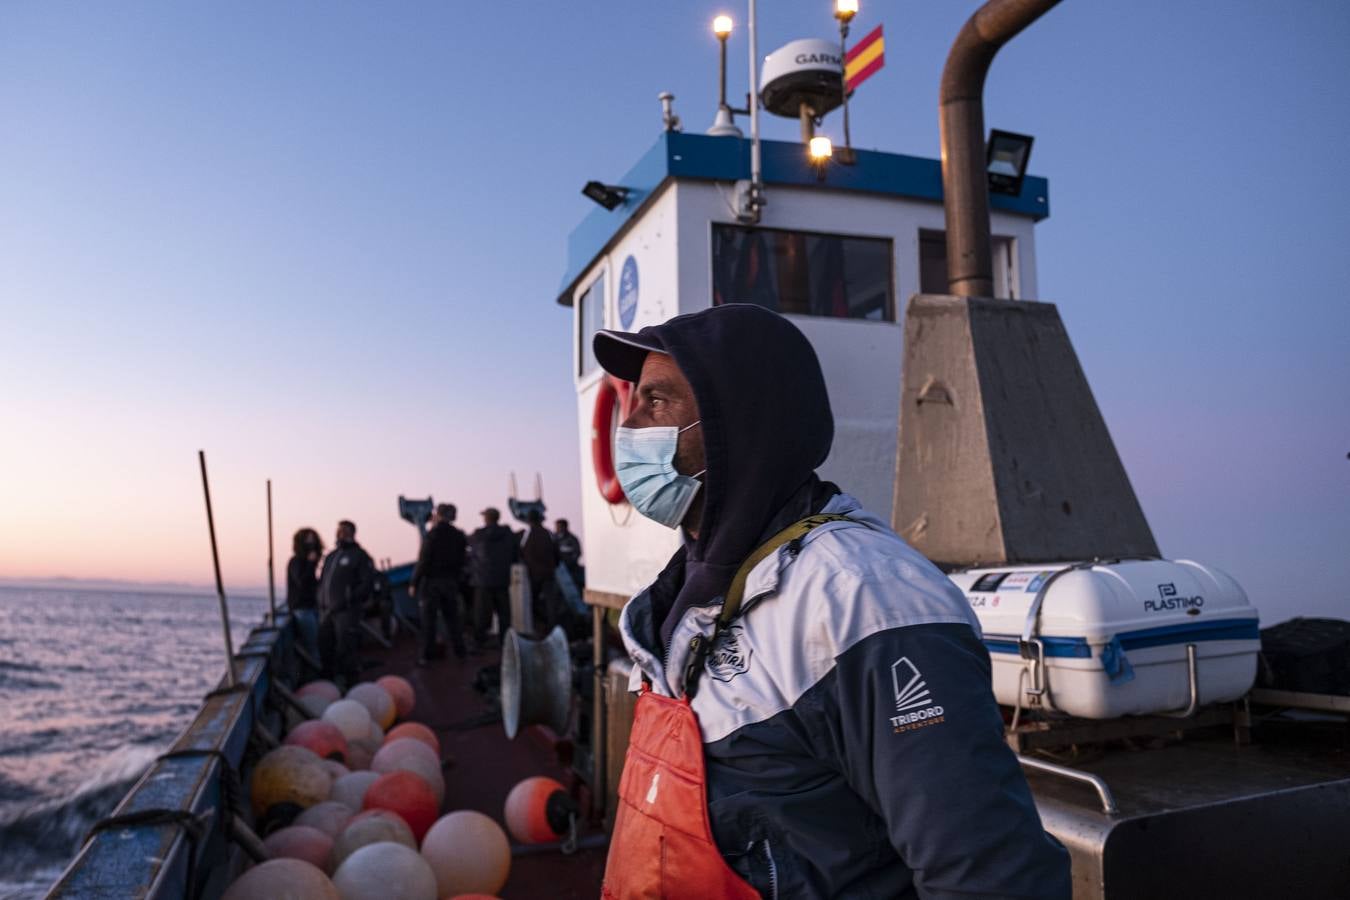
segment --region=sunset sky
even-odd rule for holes
[[[274,479],[278,566],[284,566],[291,530],[312,523],[330,544],[335,521],[352,517],[373,556],[410,559],[417,537],[396,515],[399,493],[458,502],[464,526],[484,504],[504,505],[511,470],[527,488],[541,472],[551,515],[577,517],[579,465],[570,357],[570,311],[555,305],[568,233],[591,208],[578,191],[587,179],[615,180],[658,138],[660,90],[672,90],[688,131],[702,131],[713,119],[717,72],[712,15],[733,15],[731,94],[746,91],[744,3],[67,4],[9,2],[0,22],[0,578],[76,577],[207,583],[212,575],[195,451],[208,451],[226,581],[237,590],[265,584],[264,479]],[[1030,169],[1050,179],[1051,217],[1036,228],[1041,300],[1056,301],[1164,553],[1229,569],[1271,620],[1301,612],[1350,615],[1350,198],[1345,160],[1350,143],[1350,8],[1340,1],[1104,4],[1068,0],[999,54],[986,94],[988,124],[1037,136]],[[949,43],[977,2],[864,2],[855,34],[885,23],[887,66],[860,90],[851,111],[855,145],[937,157],[937,82]],[[795,37],[833,35],[827,0],[760,3],[763,53]],[[766,136],[795,140],[796,123],[767,119]]]

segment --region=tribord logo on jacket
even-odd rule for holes
[[[935,705],[925,680],[917,668],[908,657],[901,657],[892,664],[891,671],[896,707],[899,715],[889,718],[897,733],[912,730],[946,721],[942,705]]]

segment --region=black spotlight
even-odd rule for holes
[[[1034,137],[992,129],[987,143],[987,172],[989,191],[996,193],[1019,196],[1025,176]]]
[[[627,199],[629,192],[627,188],[606,185],[597,181],[588,181],[582,189],[582,194],[611,212]]]

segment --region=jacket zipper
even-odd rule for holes
[[[772,855],[770,841],[766,838],[763,842],[765,852],[765,856],[769,866],[770,896],[771,900],[777,900],[778,896],[778,878],[776,864]]]

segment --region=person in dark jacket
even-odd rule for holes
[[[355,684],[359,671],[358,651],[361,619],[375,586],[376,572],[373,560],[355,540],[356,527],[351,521],[343,520],[338,525],[335,548],[324,560],[320,577],[318,595],[320,619],[319,642],[325,677],[343,679],[347,688]]]
[[[555,521],[555,527],[553,538],[559,561],[565,565],[576,583],[580,585],[580,559],[582,555],[582,545],[574,533],[570,531],[569,520],[560,518]]]
[[[323,552],[322,541],[314,528],[301,528],[293,535],[293,554],[287,565],[287,582],[286,601],[294,621],[299,645],[308,653],[312,660],[317,661],[320,655],[318,647],[317,568]]]
[[[507,629],[511,627],[509,592],[511,566],[519,560],[519,545],[515,532],[500,523],[500,512],[495,508],[489,507],[481,511],[485,525],[470,536],[475,588],[475,608],[474,638],[476,647],[485,647],[494,612],[497,618],[499,636],[504,637]]]
[[[638,512],[683,534],[681,545],[662,572],[622,609],[619,628],[634,665],[630,687],[640,691],[605,878],[606,897],[645,896],[679,871],[688,890],[712,883],[735,888],[736,897],[1069,898],[1069,855],[1043,828],[1024,775],[1003,737],[1003,723],[991,689],[989,656],[969,604],[954,584],[859,502],[816,474],[832,449],[833,419],[820,364],[808,340],[789,320],[756,305],[729,303],[630,333],[599,331],[594,340],[595,358],[610,375],[637,383],[632,411],[615,436],[615,468],[626,495]],[[701,747],[705,783],[690,785],[689,751]]]
[[[531,604],[536,632],[541,635],[548,633],[556,622],[557,616],[554,612],[558,555],[552,537],[543,525],[543,515],[538,509],[531,509],[526,516],[527,530],[521,544],[521,557],[527,569],[531,588]]]
[[[445,655],[437,640],[438,618],[443,617],[455,655],[463,660],[466,651],[459,613],[459,589],[466,553],[466,535],[453,525],[458,510],[451,504],[438,504],[432,517],[432,526],[424,537],[418,559],[408,588],[410,596],[418,599],[422,631],[422,649],[417,665],[427,665],[431,659]]]

